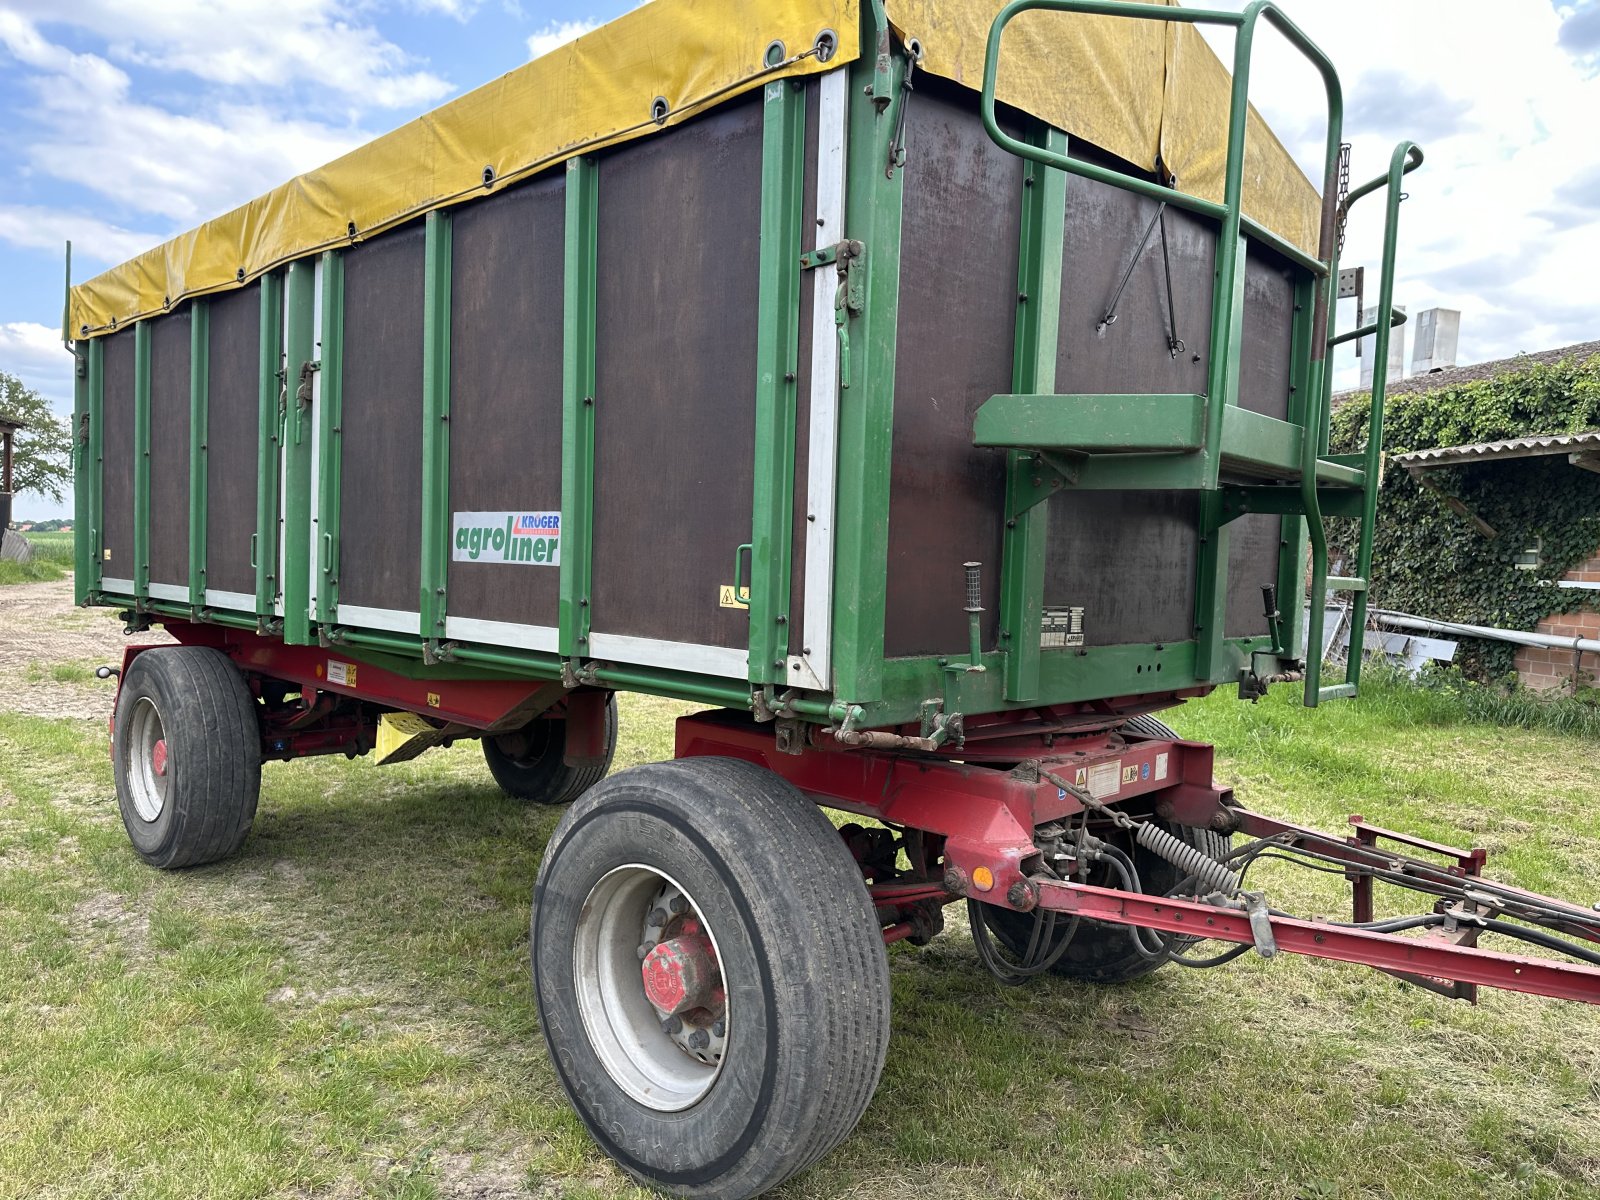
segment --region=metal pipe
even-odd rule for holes
[[[1425,632],[1450,633],[1501,641],[1524,646],[1561,649],[1600,654],[1600,639],[1543,634],[1435,620],[1389,610],[1371,609],[1371,614],[1381,623]]]

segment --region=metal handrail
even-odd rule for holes
[[[1403,194],[1399,187],[1404,176],[1423,164],[1423,151],[1411,141],[1401,141],[1392,152],[1388,171],[1351,192],[1340,208],[1346,216],[1356,201],[1380,188],[1386,188],[1386,210],[1377,317],[1374,322],[1374,372],[1364,466],[1362,518],[1355,575],[1369,580],[1379,477],[1382,467],[1382,437],[1390,330],[1402,322],[1393,321],[1394,270],[1398,235],[1398,213]],[[1304,703],[1315,708],[1321,693],[1321,647],[1324,622],[1328,553],[1316,492],[1317,440],[1308,437],[1302,448],[1302,497],[1307,514],[1311,545],[1313,582],[1322,585],[1318,594],[1310,597]],[[1367,589],[1355,594],[1352,616],[1352,650],[1347,662],[1345,684],[1353,688],[1359,682],[1361,641],[1368,604]],[[1313,389],[1312,402],[1317,409],[1315,429],[1326,427],[1332,375],[1323,387]],[[1325,340],[1330,347],[1342,339],[1330,337]]]

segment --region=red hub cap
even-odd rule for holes
[[[168,750],[164,738],[157,740],[152,750],[151,759],[151,764],[154,774],[159,777],[166,775],[168,763]]]
[[[721,984],[720,971],[716,954],[709,937],[699,930],[684,933],[656,945],[645,957],[642,964],[643,985],[648,999],[655,1008],[666,1014],[679,1014],[711,1005]]]

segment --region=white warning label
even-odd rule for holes
[[[1166,779],[1168,774],[1169,753],[1165,752],[1161,752],[1156,755],[1155,759],[1154,778],[1158,781]]]
[[[1098,799],[1117,794],[1121,785],[1121,759],[1092,766],[1088,771],[1088,789],[1092,797]]]

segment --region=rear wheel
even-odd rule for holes
[[[257,706],[239,670],[221,651],[202,647],[165,647],[142,652],[133,659],[120,689],[114,723],[113,754],[119,810],[130,839],[137,853],[154,867],[172,868],[209,863],[230,855],[242,844],[253,822],[260,786],[260,741]]]
[[[534,985],[552,1063],[577,1112],[602,1148],[635,1178],[674,1195],[736,1199],[760,1194],[818,1160],[846,1137],[872,1098],[889,1035],[889,980],[881,932],[860,873],[830,821],[790,784],[751,763],[704,757],[634,768],[612,776],[583,796],[563,818],[542,862],[532,912],[531,953]]]
[[[521,729],[506,734],[482,737],[483,752],[492,776],[508,796],[536,803],[556,806],[568,804],[604,777],[609,770],[614,755],[617,735],[617,705],[613,695],[606,704],[606,729],[605,754],[602,761],[582,766],[570,766],[564,760],[568,725],[564,719],[535,719]]]

